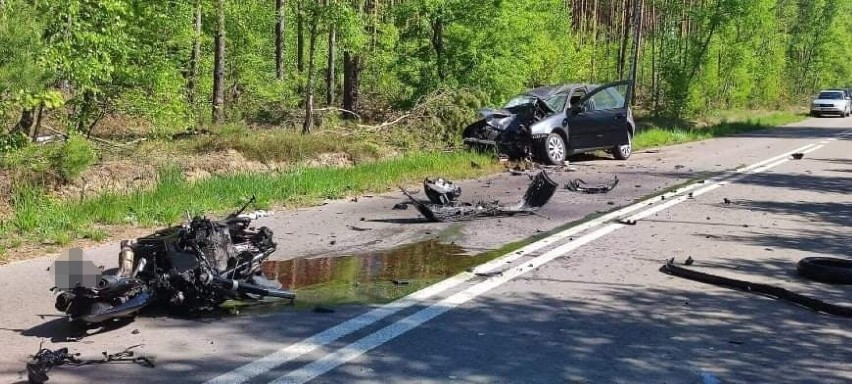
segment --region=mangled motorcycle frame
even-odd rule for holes
[[[260,275],[261,263],[269,257],[276,248],[272,232],[266,226],[256,229],[250,226],[252,219],[241,214],[252,200],[246,206],[222,220],[195,217],[186,224],[167,228],[136,240],[122,242],[117,273],[102,276],[95,288],[78,285],[70,289],[57,289],[55,308],[65,313],[71,321],[87,324],[96,324],[115,319],[131,317],[153,303],[163,304],[178,312],[187,312],[211,310],[229,298],[259,298],[267,296],[294,300],[295,294],[281,289],[277,283],[267,280]]]

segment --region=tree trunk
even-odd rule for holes
[[[224,0],[216,0],[217,24],[215,37],[214,68],[213,99],[212,114],[214,123],[221,124],[224,119],[224,84],[225,62],[225,29]]]
[[[303,6],[303,0],[296,0],[297,13],[296,17],[297,27],[297,69],[301,74],[304,70],[304,30],[303,21],[304,17]]]
[[[200,57],[201,43],[201,34],[202,18],[200,1],[196,1],[194,12],[194,31],[190,63],[190,67],[187,86],[187,92],[189,103],[194,106],[196,98],[198,71]]]
[[[330,26],[328,41],[327,67],[326,70],[326,104],[330,106],[334,104],[335,91],[336,53],[336,30],[334,26]]]
[[[436,55],[436,63],[439,79],[443,82],[446,77],[446,69],[444,63],[443,27],[443,21],[440,14],[432,21],[432,33],[431,42]]]
[[[275,41],[275,55],[276,75],[276,79],[283,80],[284,76],[284,41],[286,17],[285,10],[286,4],[286,0],[276,0],[276,12]]]
[[[315,76],[315,57],[318,19],[316,13],[311,19],[309,42],[309,58],[307,80],[307,86],[305,92],[306,96],[305,101],[305,118],[303,126],[302,133],[306,134],[310,133],[314,125],[314,112],[313,108],[314,104],[314,99],[313,95]]]
[[[19,132],[31,138],[31,132],[35,123],[34,112],[36,111],[33,109],[23,109],[19,120],[13,128],[12,132]]]
[[[361,60],[360,56],[345,50],[343,62],[343,108],[344,110],[343,115],[344,119],[354,119],[358,117],[354,113],[358,113],[359,105],[359,83]]]

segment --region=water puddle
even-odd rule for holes
[[[317,305],[335,305],[361,303],[386,303],[397,299],[493,258],[489,253],[470,255],[459,245],[442,243],[436,240],[428,240],[387,250],[344,256],[317,258],[304,258],[281,261],[266,261],[262,266],[262,273],[269,279],[278,281],[287,289],[293,290],[297,295],[294,305],[298,307],[313,307]]]

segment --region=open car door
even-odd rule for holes
[[[603,85],[592,90],[579,102],[571,107],[568,120],[570,125],[571,137],[575,142],[577,148],[601,148],[627,144],[629,140],[628,133],[631,129],[629,118],[629,106],[627,105],[626,94],[631,82],[630,80],[624,80]]]

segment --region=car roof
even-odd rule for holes
[[[543,86],[528,90],[523,94],[534,96],[540,98],[546,98],[556,94],[569,91],[575,88],[583,87],[587,87],[589,89],[596,88],[598,85],[588,84],[575,83],[573,84],[563,84]]]

